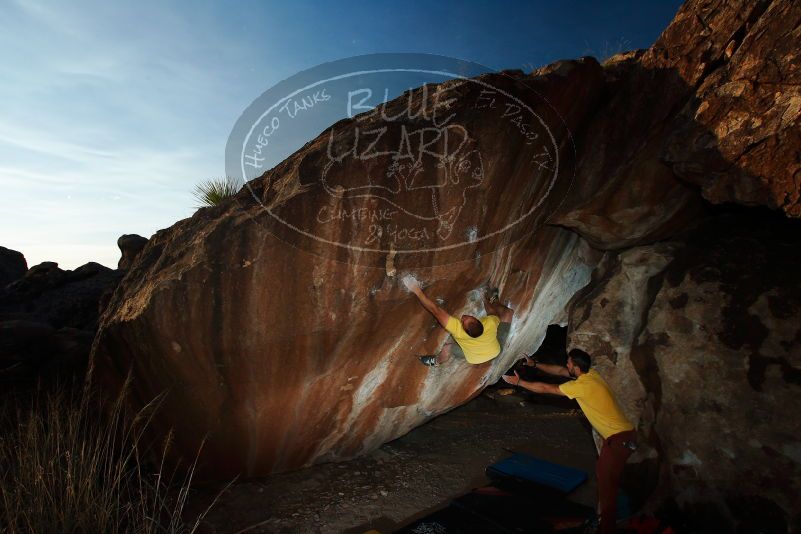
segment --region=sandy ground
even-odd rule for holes
[[[522,452],[587,471],[591,478],[573,494],[574,501],[594,506],[596,488],[594,476],[595,450],[588,424],[573,401],[519,392],[505,396],[499,394],[500,384],[489,388],[473,401],[438,418],[366,456],[347,462],[326,464],[263,479],[238,482],[222,495],[201,526],[202,533],[360,533],[373,529],[387,533],[448,503],[452,499],[488,481],[483,472],[487,466],[515,452]],[[219,488],[205,487],[191,493],[188,509],[190,515],[205,507]]]

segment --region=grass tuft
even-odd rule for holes
[[[156,401],[137,413],[128,415],[124,401],[124,393],[108,407],[86,391],[78,392],[61,387],[53,391],[38,390],[26,398],[4,399],[0,430],[0,532],[25,533],[191,533],[197,529],[208,509],[189,524],[182,516],[197,460],[180,470],[164,468],[171,439],[161,446],[154,463],[145,459],[154,457],[153,451],[145,448],[143,436],[158,408]]]

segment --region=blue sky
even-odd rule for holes
[[[473,61],[495,69],[513,68],[530,69],[560,59],[589,55],[604,57],[616,51],[648,47],[671,20],[681,1],[599,2],[582,1],[538,2],[227,2],[115,2],[97,1],[45,2],[20,0],[0,2],[0,175],[4,196],[0,220],[0,245],[24,252],[30,266],[45,260],[57,261],[62,268],[73,268],[92,260],[115,268],[119,255],[115,240],[124,232],[148,236],[192,214],[196,203],[191,192],[198,180],[223,175],[225,141],[241,112],[267,88],[295,73],[326,61],[374,52],[417,52],[438,54]]]

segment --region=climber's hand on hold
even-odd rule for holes
[[[407,276],[402,279],[403,286],[410,292],[417,293],[421,289],[419,283],[415,277],[411,276]]]

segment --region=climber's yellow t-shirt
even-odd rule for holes
[[[595,369],[591,369],[586,373],[582,373],[576,380],[564,383],[557,387],[570,399],[576,399],[583,412],[591,424],[601,435],[605,439],[614,434],[633,429],[633,425],[626,418],[605,381]]]
[[[497,338],[497,328],[500,321],[499,317],[494,315],[490,315],[478,320],[483,324],[484,331],[481,336],[474,338],[465,332],[460,320],[452,316],[449,318],[445,328],[451,335],[461,348],[468,363],[475,364],[484,363],[496,357],[501,352],[501,348]]]

